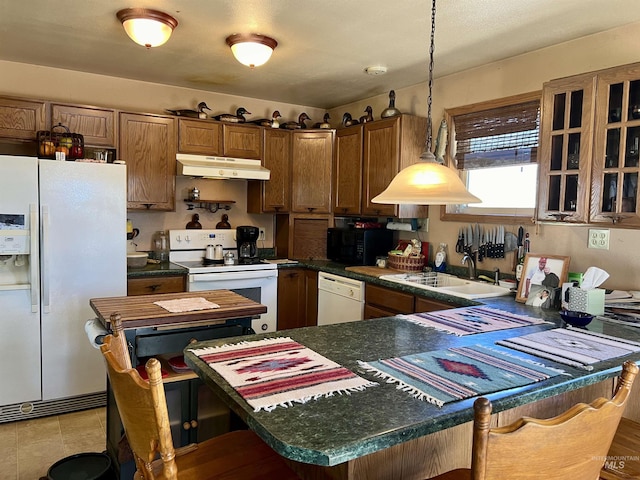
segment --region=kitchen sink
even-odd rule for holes
[[[381,275],[379,279],[424,289],[434,291],[453,296],[469,299],[485,298],[508,295],[511,293],[511,289],[488,283],[460,278],[453,275],[436,272],[427,272],[423,273],[416,273]]]

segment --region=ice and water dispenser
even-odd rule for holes
[[[29,289],[31,284],[29,265],[29,256],[31,252],[31,238],[26,215],[0,214],[0,289],[8,290]]]

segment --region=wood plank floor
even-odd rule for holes
[[[94,409],[60,415],[9,423],[0,424],[0,480],[37,480],[41,477],[46,477],[48,469],[58,460],[81,452],[103,452],[106,448],[106,408]]]

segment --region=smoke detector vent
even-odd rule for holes
[[[366,68],[365,67],[365,72],[369,75],[376,76],[385,74],[387,72],[387,68],[383,66],[371,66]]]

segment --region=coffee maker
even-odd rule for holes
[[[238,226],[236,229],[236,238],[238,253],[238,259],[239,263],[254,263],[258,262],[257,241],[259,237],[259,228],[252,226]]]

